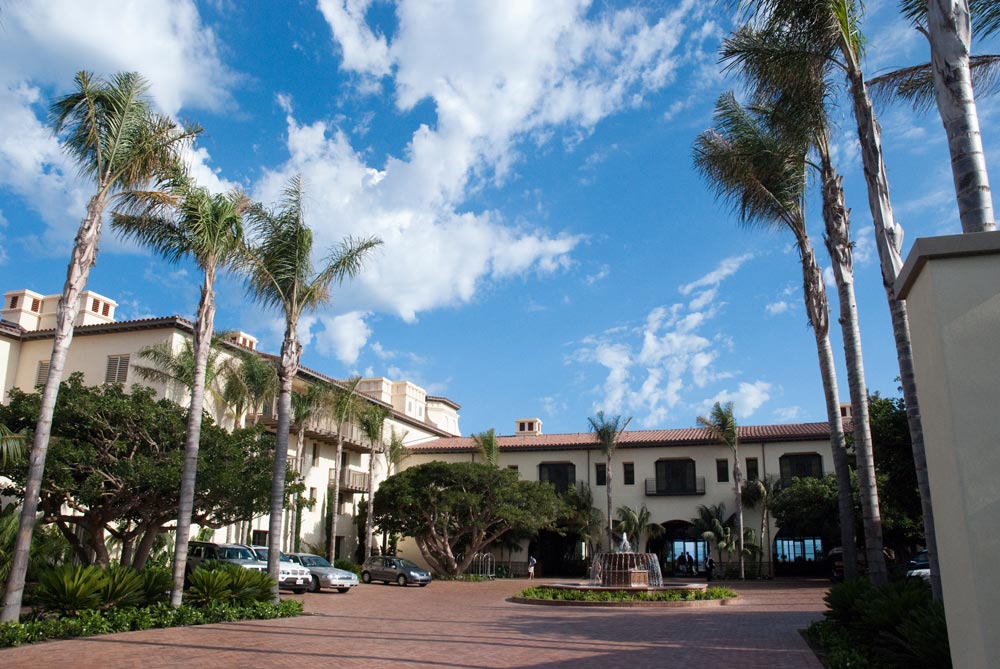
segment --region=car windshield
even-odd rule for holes
[[[231,559],[252,560],[256,559],[254,555],[249,549],[237,547],[218,547],[217,552],[220,559]]]
[[[317,556],[300,556],[301,563],[305,566],[310,567],[331,567],[332,565],[324,558]]]
[[[264,561],[268,560],[269,549],[265,548],[255,548],[254,551],[257,555],[259,560]],[[279,553],[279,561],[284,562],[293,562],[287,555],[283,553]]]
[[[410,569],[421,569],[416,564],[408,560],[404,559],[398,559],[398,563],[400,567]]]

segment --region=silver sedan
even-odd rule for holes
[[[339,593],[346,593],[352,588],[358,586],[358,576],[352,572],[333,567],[325,558],[317,555],[305,553],[293,553],[288,555],[292,561],[296,562],[310,571],[312,576],[309,588],[310,592],[317,592],[322,588],[336,589]]]

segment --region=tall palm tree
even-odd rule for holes
[[[971,50],[973,24],[981,36],[986,36],[1000,29],[1000,14],[992,0],[902,0],[900,4],[904,14],[929,41],[931,53],[930,68],[937,108],[947,135],[957,201],[962,229],[964,233],[995,230],[995,223],[986,162],[973,87],[974,79]]]
[[[170,387],[177,391],[192,393],[195,384],[196,358],[192,341],[185,339],[179,351],[174,351],[169,340],[141,348],[138,352],[139,357],[150,362],[150,366],[133,363],[130,368],[144,380]],[[218,385],[225,366],[221,359],[221,352],[214,344],[210,350],[206,364],[205,375],[205,392],[212,397],[213,403],[220,404],[224,401],[222,389]]]
[[[745,16],[766,26],[788,25],[792,30],[806,35],[804,42],[811,45],[807,57],[823,53],[846,78],[857,130],[884,287],[891,315],[901,380],[922,503],[925,531],[931,568],[931,585],[936,599],[941,596],[933,511],[927,474],[923,434],[913,365],[907,306],[895,296],[895,281],[902,266],[903,231],[893,217],[887,173],[881,147],[881,135],[861,64],[865,42],[859,26],[864,4],[856,0],[742,0]],[[868,546],[869,572],[873,582],[884,582],[887,577],[881,550],[876,556]],[[873,500],[867,499],[865,509],[873,508]]]
[[[385,446],[384,455],[386,462],[386,477],[391,476],[398,468],[404,459],[409,456],[409,452],[404,443],[409,431],[397,432],[395,426],[390,426],[390,434]]]
[[[607,534],[609,551],[614,551],[613,532],[612,499],[612,456],[617,447],[619,439],[631,421],[632,417],[623,419],[621,415],[606,418],[603,411],[598,411],[596,415],[588,418],[591,429],[594,433],[598,444],[606,458]]]
[[[739,577],[742,581],[745,577],[743,536],[744,531],[742,499],[743,483],[743,478],[739,460],[739,429],[733,411],[733,402],[728,402],[723,406],[717,401],[712,408],[708,417],[702,416],[697,417],[698,424],[707,429],[712,439],[719,441],[731,449],[734,461],[733,472],[736,505],[737,535],[739,562]]]
[[[372,554],[373,526],[372,500],[374,491],[374,466],[377,452],[382,452],[385,446],[383,437],[385,422],[391,415],[391,410],[383,405],[371,403],[360,413],[359,420],[361,429],[367,438],[370,446],[368,481],[368,512],[366,513],[364,554],[366,558]]]
[[[663,534],[664,528],[660,525],[651,521],[652,514],[643,503],[638,510],[625,505],[617,508],[617,524],[620,531],[634,537],[636,552],[642,552],[643,537],[656,538]]]
[[[211,385],[208,377],[216,308],[214,285],[219,271],[234,264],[242,252],[243,236],[242,216],[249,206],[249,200],[239,191],[227,195],[210,193],[206,188],[197,186],[188,175],[179,170],[164,183],[164,191],[128,193],[123,205],[113,216],[112,227],[124,237],[151,248],[169,261],[176,262],[191,257],[202,271],[202,284],[192,348],[194,364],[187,426],[175,542],[171,604],[178,608],[182,601],[198,462],[201,427],[206,387]]]
[[[0,422],[0,473],[7,467],[19,463],[23,460],[25,452],[25,435],[21,432],[14,432],[5,425]]]
[[[852,426],[862,498],[875,503],[873,508],[864,507],[866,546],[873,546],[882,554],[881,520],[878,503],[866,384],[854,286],[853,245],[850,235],[849,212],[845,204],[841,178],[833,165],[830,147],[830,128],[825,110],[828,102],[827,77],[831,64],[828,54],[816,53],[809,55],[813,45],[802,41],[808,36],[780,24],[757,30],[744,26],[724,43],[720,54],[729,68],[738,69],[750,86],[752,95],[771,132],[790,140],[804,165],[815,169],[820,180],[825,230],[824,241],[830,256],[839,298],[841,328],[852,408]],[[802,149],[811,150],[819,159],[815,162]]]
[[[344,427],[354,420],[360,410],[361,400],[357,392],[362,377],[353,377],[340,385],[336,385],[329,400],[332,411],[337,424],[337,447],[335,457],[335,475],[332,494],[333,503],[331,507],[330,520],[330,533],[329,560],[332,564],[336,559],[336,541],[338,525],[338,513],[341,482],[343,473],[342,469],[343,445],[344,441],[343,436]]]
[[[473,434],[472,438],[475,444],[487,463],[494,467],[498,467],[500,448],[496,436],[494,427],[489,429],[481,433]]]
[[[238,350],[234,352],[234,357],[227,360],[221,374],[223,381],[222,399],[229,407],[237,427],[244,427],[246,415],[253,416],[255,421],[257,416],[263,412],[264,406],[271,404],[279,389],[277,368],[273,361],[249,350]]]
[[[760,548],[758,554],[758,575],[762,575],[762,566],[764,554],[764,545],[770,546],[770,524],[769,519],[771,502],[777,492],[778,479],[772,475],[767,475],[764,480],[754,479],[747,482],[743,489],[742,500],[743,507],[747,509],[758,509],[761,515],[760,540]],[[771,566],[774,561],[768,560],[769,568],[768,575],[771,575]]]
[[[829,310],[826,292],[805,223],[805,171],[803,163],[804,145],[772,133],[765,119],[741,107],[732,93],[722,95],[716,105],[716,128],[702,133],[695,142],[695,166],[706,177],[718,196],[732,203],[742,224],[749,226],[784,227],[794,235],[802,269],[804,306],[815,338],[831,436],[832,453],[838,481],[842,544],[847,558],[854,558],[853,515],[849,466],[847,460],[834,359],[829,337]]]
[[[314,418],[327,403],[326,398],[331,391],[328,383],[309,383],[303,392],[292,392],[291,402],[292,414],[292,421],[297,427],[296,453],[295,462],[301,477],[304,461],[305,435],[307,423]],[[291,551],[295,549],[301,529],[298,525],[301,518],[297,508],[295,513],[290,514],[287,524],[288,533],[285,550]]]
[[[246,250],[244,270],[247,277],[248,296],[264,306],[279,309],[285,317],[285,331],[278,370],[279,385],[274,469],[272,475],[268,544],[268,573],[276,582],[279,574],[279,558],[291,412],[292,382],[299,369],[302,347],[297,331],[302,314],[328,302],[330,287],[356,275],[361,269],[364,260],[381,241],[374,237],[356,240],[348,237],[335,248],[319,269],[315,270],[311,256],[313,251],[313,233],[304,220],[302,180],[297,176],[291,179],[278,210],[253,209],[250,214],[255,242]],[[276,584],[272,589],[273,601],[279,600]]]
[[[61,136],[63,148],[75,159],[83,176],[93,180],[95,189],[77,233],[62,294],[58,302],[51,357],[30,455],[30,463],[10,574],[7,583],[1,622],[16,622],[19,616],[32,534],[35,522],[57,394],[63,375],[82,292],[96,257],[103,213],[108,204],[123,194],[146,187],[148,182],[157,180],[179,163],[179,153],[198,131],[196,127],[181,127],[165,116],[155,113],[146,97],[147,83],[138,73],[119,73],[107,81],[88,72],[79,72],[75,79],[76,90],[56,100],[50,108],[50,123],[56,134]]]
[[[732,526],[735,520],[734,515],[726,515],[727,508],[723,502],[715,505],[698,505],[697,510],[697,516],[691,519],[690,537],[702,539],[710,544],[715,544],[720,565],[723,564],[722,552],[732,534]]]

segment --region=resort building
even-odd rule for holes
[[[731,452],[701,428],[625,431],[612,458],[613,505],[649,509],[652,522],[665,528],[663,535],[634,548],[659,554],[666,569],[672,569],[677,555],[688,552],[701,565],[709,545],[690,536],[691,521],[700,507],[724,504],[730,514],[735,508]],[[329,411],[306,420],[301,446],[298,425],[292,426],[287,457],[300,476],[307,497],[317,503],[301,511],[297,543],[291,535],[292,513],[286,514],[284,547],[323,551],[328,540],[326,509],[333,507],[339,515],[335,550],[338,557],[355,558],[358,544],[357,505],[391,473],[383,444],[371,444],[355,422],[343,427],[344,454],[336,463],[337,425]],[[152,387],[160,395],[186,406],[190,396],[183,386],[146,381],[136,369],[153,365],[140,354],[150,346],[165,346],[175,353],[190,344],[194,324],[178,316],[115,321],[116,301],[88,290],[83,294],[64,376],[80,371],[88,385],[140,383]],[[384,442],[394,432],[407,448],[407,456],[397,465],[402,469],[430,461],[476,461],[482,458],[472,438],[460,436],[460,406],[448,398],[433,396],[408,380],[363,378],[356,389],[363,401],[383,407],[390,413],[384,427]],[[513,435],[499,437],[501,467],[514,468],[522,479],[552,482],[557,491],[586,484],[602,514],[606,506],[607,463],[592,433],[544,435],[539,417],[516,418]],[[0,397],[6,402],[10,388],[32,389],[47,379],[58,295],[44,295],[23,289],[5,292],[0,318]],[[833,470],[828,424],[741,426],[740,464],[746,480],[820,476]],[[571,571],[598,547],[549,531],[515,549],[496,550],[496,558],[518,563],[537,556],[542,574]],[[762,561],[779,569],[817,560],[829,549],[818,538],[783,535],[771,522]],[[259,421],[272,431],[276,424],[273,401],[239,414],[209,393],[205,409],[225,428]],[[232,526],[215,531],[215,540],[267,544],[268,518],[262,515],[243,526]],[[257,339],[247,332],[234,332],[220,346],[219,363],[248,353],[274,360],[273,356],[257,351]],[[293,387],[299,391],[314,383],[345,384],[317,371],[302,367]],[[404,539],[398,548],[405,557],[422,562],[414,542]],[[745,511],[745,526],[761,531],[761,513],[755,509]],[[341,493],[339,501],[332,500],[333,486],[339,477]]]

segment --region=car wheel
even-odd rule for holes
[[[398,586],[399,585],[405,587],[407,584],[407,580],[405,576],[404,575],[400,575],[397,579]]]
[[[366,583],[371,583],[372,579],[371,574],[367,571],[363,571],[361,577],[363,582]]]
[[[305,588],[293,588],[292,591],[294,594],[299,595],[303,594],[308,590]]]
[[[321,585],[318,577],[314,575],[313,577],[312,575],[309,591],[315,593],[320,591]]]
[[[339,593],[346,593],[350,591],[350,588],[339,588],[337,589]]]

